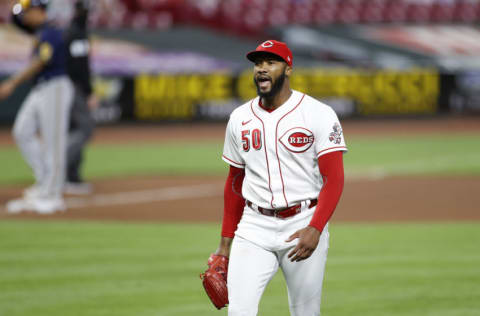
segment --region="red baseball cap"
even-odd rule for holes
[[[291,50],[288,47],[286,43],[274,40],[267,40],[259,45],[254,51],[249,52],[246,56],[250,61],[254,62],[256,57],[258,54],[267,52],[278,56],[282,58],[289,66],[292,66],[293,58]]]

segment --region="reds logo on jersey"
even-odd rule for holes
[[[300,127],[296,127],[287,131],[279,140],[288,150],[297,153],[301,153],[307,151],[312,145],[314,141],[314,136],[312,132],[307,129]]]

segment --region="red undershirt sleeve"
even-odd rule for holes
[[[318,160],[319,169],[324,181],[324,184],[318,196],[318,202],[312,219],[309,225],[322,232],[329,219],[330,219],[338,203],[343,190],[344,184],[343,151],[336,151],[320,156]]]
[[[245,170],[231,166],[229,172],[225,185],[224,192],[224,214],[223,219],[221,236],[226,237],[233,238],[239,222],[241,218],[245,204],[245,200],[242,196],[242,187],[245,174]]]

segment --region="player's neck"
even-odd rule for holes
[[[278,93],[273,96],[269,97],[261,97],[260,100],[260,105],[266,110],[270,112],[274,111],[276,109],[285,103],[290,97],[292,93],[292,90],[288,87],[286,87],[282,89]]]

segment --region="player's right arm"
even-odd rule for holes
[[[242,188],[245,175],[244,162],[239,152],[239,145],[237,139],[238,132],[237,128],[238,118],[235,110],[231,115],[227,125],[222,159],[230,165],[229,173],[225,183],[224,194],[224,211],[220,244],[217,253],[225,256],[229,256],[231,244],[238,224],[241,218],[245,204],[245,201],[242,195]]]
[[[34,76],[41,71],[45,64],[42,60],[38,58],[34,58],[31,62],[27,68],[15,75],[14,75],[0,84],[0,99],[3,99],[7,97],[22,83],[30,79]]]
[[[241,194],[241,191],[245,174],[244,169],[233,167],[235,166],[230,166],[229,174],[226,181],[224,191],[224,214],[223,218],[221,238],[219,247],[215,253],[219,255],[229,256],[231,244],[232,243],[235,231],[243,213],[245,202]]]
[[[4,81],[0,85],[0,99],[7,98],[19,85],[28,80],[32,78],[42,70],[52,57],[53,52],[51,46],[48,42],[44,42],[39,45],[38,52],[31,60],[29,65],[23,70]]]

